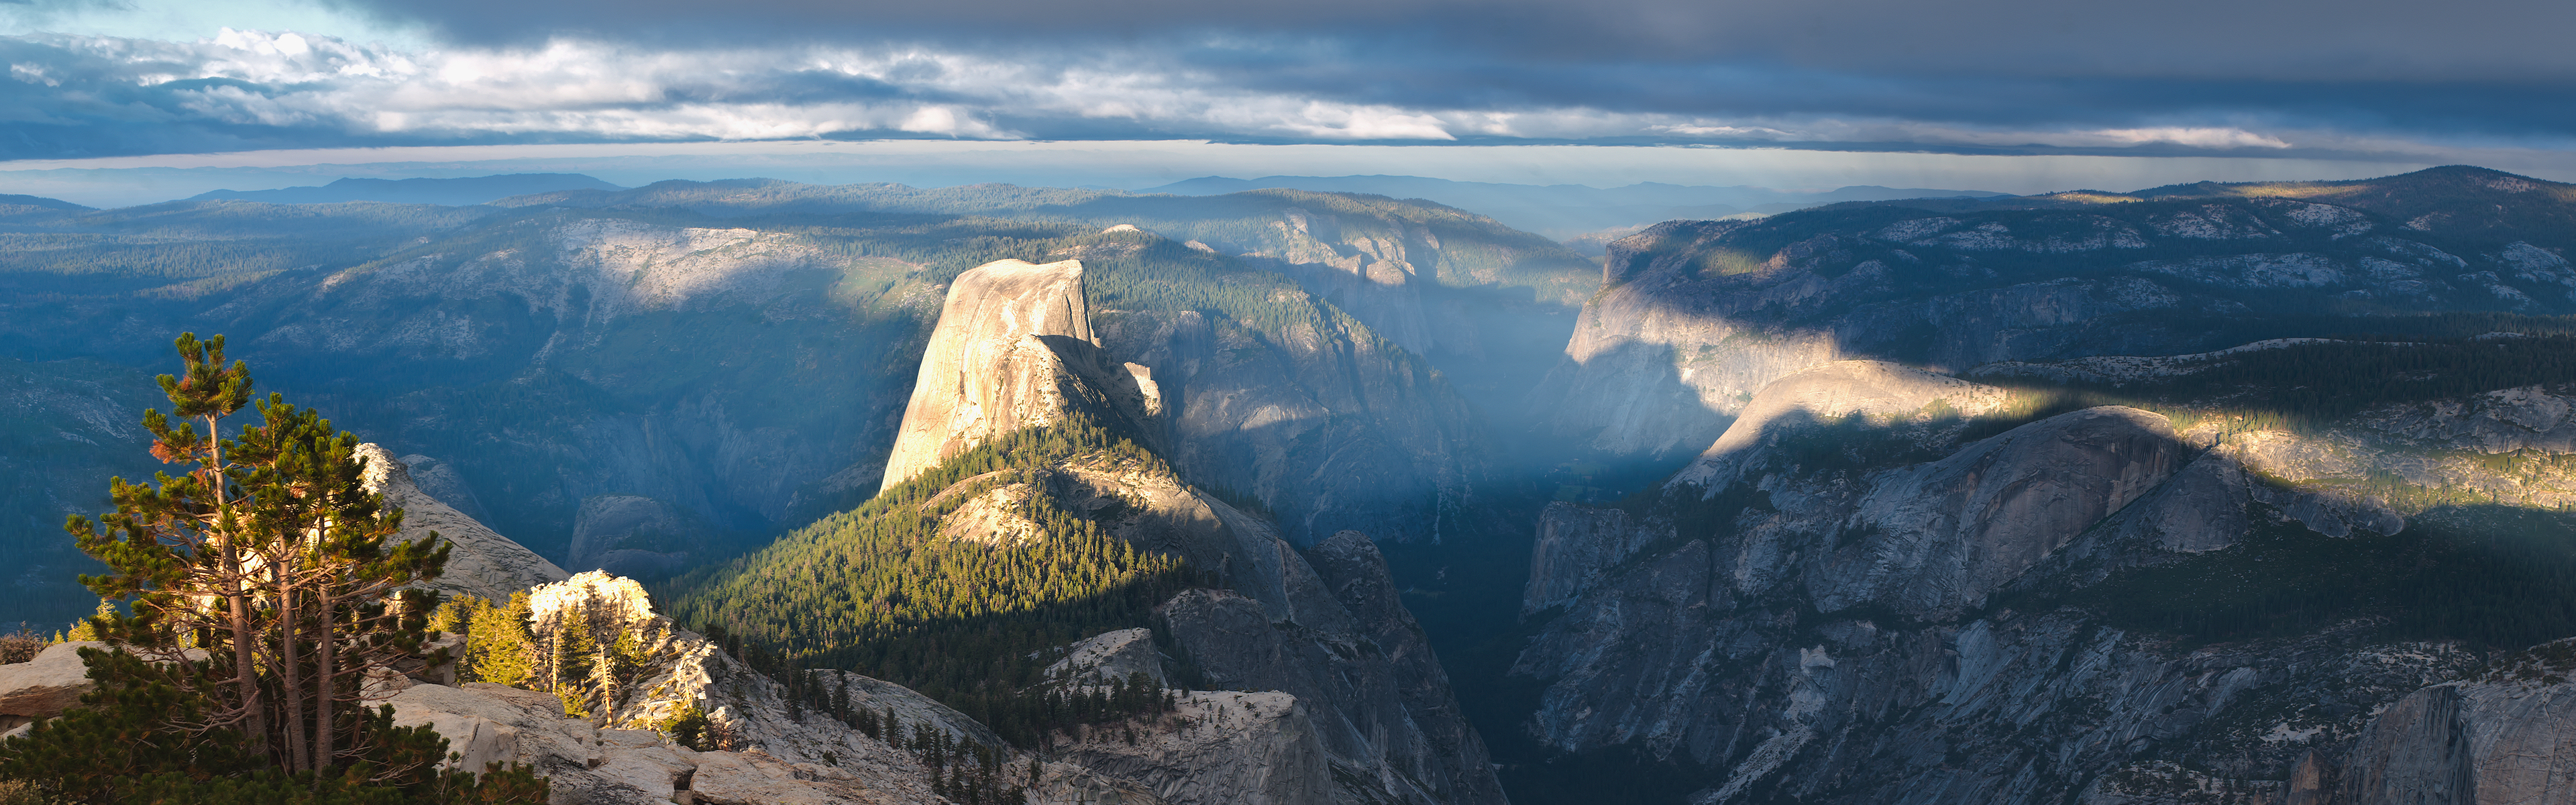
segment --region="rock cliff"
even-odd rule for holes
[[[1143,286],[1093,294],[1093,326],[1112,352],[1153,367],[1170,400],[1202,399],[1196,420],[1178,422],[1201,453],[1170,458],[1189,467],[1193,478],[1259,498],[1286,519],[1291,540],[1303,546],[1347,528],[1405,541],[1434,538],[1441,514],[1453,514],[1484,459],[1467,401],[1501,418],[1562,346],[1576,306],[1597,287],[1597,268],[1549,239],[1510,229],[1489,218],[1419,201],[1274,189],[1209,198],[989,186],[920,190],[893,185],[825,187],[766,181],[668,182],[624,192],[533,197],[512,202],[597,208],[674,206],[752,226],[762,215],[875,213],[1019,218],[1050,227],[1079,220],[1083,237],[1030,260],[1090,259],[1099,271],[1158,273],[1178,253],[1223,273],[1202,277],[1156,276]],[[1278,306],[1305,308],[1285,318],[1321,320],[1306,332],[1284,332],[1274,314]],[[1167,335],[1179,361],[1134,346]],[[1250,303],[1210,304],[1229,295]]]
[[[1797,370],[1763,386],[1746,404],[1724,432],[1695,461],[1667,482],[1671,485],[1690,485],[1712,490],[1738,482],[1758,447],[1773,445],[1800,426],[1838,421],[1857,416],[1883,425],[1902,423],[1912,426],[1890,429],[1918,442],[1948,435],[1968,419],[1993,413],[2009,401],[2006,391],[1891,363],[1875,361],[1839,361]]]
[[[1228,320],[1195,312],[1105,311],[1094,321],[1104,346],[1119,359],[1152,366],[1164,397],[1169,440],[1164,455],[1196,483],[1247,495],[1279,513],[1284,535],[1299,545],[1311,544],[1342,530],[1362,529],[1386,539],[1433,542],[1468,498],[1470,481],[1488,470],[1491,460],[1472,408],[1428,364],[1347,318],[1325,317],[1322,326],[1272,338]]]
[[[1162,473],[1128,465],[1075,461],[1049,468],[1033,483],[995,489],[992,495],[1050,495],[1061,509],[1098,522],[1106,532],[1141,548],[1177,554],[1219,577],[1229,589],[1189,590],[1156,608],[1157,626],[1106,633],[1070,647],[1048,675],[1066,685],[1093,685],[1139,672],[1152,679],[1173,679],[1178,663],[1187,663],[1196,680],[1173,713],[1127,725],[1136,739],[1102,728],[1053,751],[1038,801],[1095,801],[1114,794],[1139,803],[1497,803],[1504,800],[1480,739],[1462,716],[1426,639],[1402,605],[1383,560],[1366,536],[1347,531],[1302,554],[1273,525]],[[981,541],[1025,539],[1038,531],[1016,520],[1017,504],[980,507],[970,502],[941,522],[944,538]],[[1157,649],[1157,631],[1174,656]]]
[[[918,377],[886,466],[883,486],[892,486],[990,438],[1022,428],[1051,424],[1069,412],[1081,411],[1106,416],[1144,416],[1150,369],[1122,366],[1114,374],[1101,365],[1082,283],[1082,265],[1075,259],[1041,265],[1005,259],[978,267],[956,277],[923,354]],[[1110,408],[1110,395],[1122,397],[1123,407]]]
[[[1561,363],[1529,398],[1553,433],[1620,456],[1679,456],[1708,444],[1767,383],[1809,366],[1856,357],[1894,360],[1957,372],[1993,362],[2058,360],[2098,355],[2165,356],[2239,345],[2270,331],[2300,336],[2298,316],[2340,315],[2356,302],[2387,312],[2504,308],[2534,314],[2576,310],[2558,229],[2508,224],[2453,230],[2393,215],[2474,196],[2508,222],[2552,209],[2550,199],[2473,182],[2447,187],[2453,177],[2429,171],[2307,200],[2219,194],[2092,198],[2077,194],[1984,202],[1892,202],[1790,213],[1758,221],[1671,221],[1612,243],[1604,265],[1604,290],[1585,305]]]
[[[2576,785],[2576,754],[2568,750],[2576,735],[2576,689],[2565,676],[2576,669],[2576,643],[2558,641],[2506,659],[2483,675],[2424,688],[2386,706],[2362,733],[2341,763],[2323,757],[2309,761],[2318,771],[2312,781],[2293,781],[2287,796],[2340,805],[2392,805],[2396,803],[2533,803],[2563,800]]]
[[[507,600],[513,592],[546,583],[563,581],[569,575],[558,566],[420,490],[413,482],[406,465],[379,445],[368,443],[356,446],[355,453],[367,462],[364,481],[367,490],[385,496],[387,505],[405,511],[400,539],[412,542],[434,534],[454,544],[445,574],[430,585],[447,593],[473,595],[489,600]]]
[[[1192,693],[1176,714],[1126,727],[1141,734],[1136,743],[1114,744],[1099,730],[1057,756],[1081,769],[1056,775],[1049,796],[1136,790],[1170,803],[1319,802],[1485,803],[1503,800],[1482,744],[1460,715],[1443,671],[1396,594],[1385,563],[1365,535],[1345,531],[1302,555],[1269,520],[1240,510],[1153,464],[1075,455],[961,504],[938,524],[943,539],[997,544],[1042,538],[1020,514],[1028,496],[1045,495],[1059,508],[1138,548],[1179,555],[1230,589],[1187,591],[1156,608],[1158,630],[1212,693]],[[1167,435],[1130,395],[1100,394],[1102,378],[1043,359],[1011,363],[994,358],[961,375],[975,354],[1005,356],[1011,343],[1030,344],[1101,367],[1117,365],[1093,356],[1089,323],[1053,321],[1049,345],[1018,332],[1038,317],[1017,311],[1082,312],[1079,265],[1005,262],[970,271],[956,283],[926,360],[890,471],[947,457],[1000,428],[994,400],[1012,400],[1008,421],[1025,427],[1086,410],[1145,445],[1187,451],[1193,437],[1186,425]],[[1057,684],[1098,685],[1102,672],[1171,678],[1152,642],[1133,630],[1096,637],[1070,649]],[[1185,407],[1207,393],[1192,381],[1166,381],[1162,394],[1179,385]],[[940,501],[988,479],[977,475],[931,497]],[[1253,727],[1241,735],[1210,727],[1219,717]],[[1021,388],[1057,389],[1047,394],[1015,394]]]
[[[1544,513],[1522,610],[1537,629],[1512,671],[1545,685],[1525,730],[1562,753],[1634,748],[1696,787],[1691,802],[2176,803],[2223,796],[2306,803],[2514,801],[2560,772],[2528,761],[2576,732],[2546,709],[2563,677],[2538,658],[2499,672],[2461,643],[2391,640],[2385,616],[2366,615],[2213,643],[2197,643],[2129,615],[2143,599],[2242,594],[2188,573],[2249,574],[2293,543],[2326,552],[2380,550],[2414,529],[2514,528],[2475,506],[2554,511],[2572,487],[2558,438],[2574,388],[2546,385],[2364,407],[2351,416],[2285,431],[2209,414],[2178,430],[2166,417],[2122,406],[2085,408],[1996,430],[2030,405],[2020,393],[1882,364],[1836,363],[1783,376],[1754,397],[1724,436],[1649,502],[1612,510],[1557,504]],[[2275,569],[2263,583],[2301,584],[2298,568]]]
[[[1312,729],[1325,753],[1337,791],[1332,801],[1428,803],[1504,801],[1480,737],[1468,726],[1450,692],[1447,678],[1409,614],[1402,609],[1382,561],[1366,536],[1347,531],[1316,547],[1323,584],[1290,593],[1298,617],[1283,620],[1253,599],[1218,591],[1191,591],[1172,600],[1158,610],[1181,649],[1199,666],[1209,685],[1235,690],[1283,692],[1307,709]]]
[[[575,629],[588,629],[593,645],[612,646],[624,635],[637,647],[630,668],[549,693],[471,681],[460,686],[414,683],[389,692],[383,700],[395,706],[397,723],[430,725],[445,735],[470,769],[487,760],[531,764],[550,781],[558,805],[691,802],[754,805],[769,803],[877,803],[946,801],[932,792],[929,769],[918,757],[828,715],[791,704],[786,686],[750,668],[707,639],[655,614],[647,593],[633,580],[593,571],[530,590],[531,629],[539,646],[553,646]],[[895,715],[895,719],[994,747],[1001,742],[980,724],[909,689],[853,674],[826,672],[817,682],[846,693],[852,706]],[[677,743],[665,732],[676,716],[693,709],[706,715],[714,748],[705,752]]]

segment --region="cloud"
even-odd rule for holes
[[[1204,138],[1250,142],[1550,142],[1768,144],[2005,153],[2314,154],[2364,143],[2559,145],[2576,135],[2576,51],[2550,42],[2553,20],[2576,24],[2576,6],[2534,6],[2510,26],[2493,23],[2506,4],[2470,2],[2438,14],[2388,0],[2102,4],[2001,0],[1937,4],[1892,0],[1490,0],[1320,0],[1296,5],[1127,0],[1085,5],[1006,0],[906,3],[761,0],[727,4],[649,0],[504,3],[493,0],[263,0],[280,8],[316,1],[321,24],[374,19],[367,32],[430,30],[437,36],[385,41],[301,30],[224,28],[199,39],[33,33],[0,38],[0,158],[341,146],[909,137],[1004,140]],[[24,22],[109,6],[88,0],[32,0]]]
[[[1112,0],[1069,4],[1051,0],[953,0],[946,2],[743,0],[718,4],[687,0],[340,0],[339,6],[401,23],[431,26],[458,42],[526,45],[566,35],[680,47],[779,41],[938,40],[964,44],[1023,45],[1046,42],[1177,41],[1212,35],[1294,40],[1314,38],[1430,53],[1439,61],[1504,59],[1559,64],[1626,62],[1770,64],[1835,72],[2064,77],[2188,77],[2281,80],[2499,80],[2540,75],[2557,81],[2576,74],[2576,56],[2560,45],[2565,31],[2576,27],[2576,6],[2527,0],[2266,0],[2164,0],[2160,2],[2072,3],[2061,0],[1597,0],[1308,0],[1296,3],[1211,3],[1200,0]]]

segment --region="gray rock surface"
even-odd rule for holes
[[[1217,699],[1187,697],[1181,713],[1136,728],[1138,746],[1095,734],[1058,755],[1069,767],[1044,797],[1153,795],[1158,802],[1502,802],[1502,795],[1481,742],[1458,711],[1443,671],[1394,589],[1383,560],[1365,535],[1347,531],[1301,555],[1268,522],[1182,484],[1166,472],[1077,460],[1051,469],[1025,494],[1049,493],[1067,510],[1094,515],[1110,533],[1144,548],[1180,554],[1195,567],[1217,571],[1233,589],[1187,591],[1157,609],[1178,661],[1197,665],[1207,687],[1282,700],[1257,732],[1238,736],[1206,729]],[[1069,647],[1048,675],[1070,674],[1076,686],[1137,672],[1168,680],[1170,670],[1147,629],[1130,629],[1098,635]],[[1020,529],[999,519],[951,515],[940,527],[954,539],[989,540]],[[1228,699],[1223,712],[1250,700]],[[1302,777],[1307,767],[1327,771]]]
[[[933,802],[927,770],[917,758],[830,717],[789,705],[783,685],[749,668],[704,638],[658,616],[640,583],[594,570],[530,591],[531,627],[541,642],[588,622],[603,646],[622,634],[634,637],[643,657],[628,684],[610,687],[593,681],[579,690],[564,690],[589,715],[569,718],[560,695],[476,682],[455,686],[414,683],[385,699],[396,707],[398,723],[431,725],[446,736],[471,770],[488,759],[530,764],[551,780],[557,803],[670,802],[684,781],[694,801],[745,804],[777,802],[858,803]],[[845,672],[820,672],[815,682],[845,690],[854,706],[895,713],[906,727],[921,724],[993,747],[1003,745],[998,736],[965,716],[904,687]],[[654,729],[694,706],[727,736],[719,751],[699,752],[675,744]]]
[[[1635,523],[1625,510],[1591,508],[1565,502],[1548,504],[1539,517],[1529,576],[1524,589],[1521,608],[1523,616],[1570,603],[1583,591],[1601,582],[1603,573],[1612,569],[1658,538],[1662,531]]]
[[[1175,645],[1205,667],[1210,690],[1179,692],[1174,711],[1134,722],[1090,727],[1049,751],[1031,801],[1169,803],[1497,803],[1503,801],[1479,743],[1450,699],[1445,677],[1397,595],[1373,544],[1353,532],[1318,546],[1315,571],[1294,550],[1281,554],[1309,580],[1281,584],[1284,612],[1333,625],[1329,632],[1290,621],[1276,625],[1262,602],[1225,592],[1187,592],[1164,607]],[[930,802],[926,770],[911,756],[822,715],[787,705],[784,687],[656,615],[639,583],[596,571],[531,591],[531,621],[541,641],[585,621],[602,630],[594,639],[612,643],[619,631],[637,637],[645,658],[632,683],[580,697],[591,717],[567,718],[557,695],[472,683],[456,688],[418,684],[390,696],[403,723],[431,724],[473,762],[495,759],[535,764],[555,782],[562,802],[642,802],[685,779],[694,802]],[[819,671],[813,682],[863,708],[989,746],[1003,746],[998,736],[966,716],[900,686],[846,672]],[[1149,629],[1108,632],[1070,646],[1051,676],[1079,687],[1138,672],[1162,679],[1168,672]],[[693,705],[731,736],[725,751],[690,752],[645,729]],[[1013,751],[1007,765],[1022,769],[1032,757]],[[1201,612],[1210,601],[1225,614]]]
[[[558,566],[421,491],[413,483],[404,464],[384,448],[369,442],[354,449],[367,463],[364,483],[369,491],[384,495],[388,506],[401,508],[405,513],[400,539],[414,542],[434,534],[454,544],[445,573],[430,585],[447,593],[472,595],[505,602],[511,593],[543,583],[561,581],[569,575]]]
[[[1227,591],[1193,590],[1173,599],[1158,610],[1183,655],[1200,668],[1209,686],[1230,690],[1284,692],[1305,707],[1339,790],[1334,801],[1431,803],[1504,801],[1481,742],[1459,713],[1444,675],[1410,616],[1397,606],[1381,560],[1363,534],[1341,534],[1317,550],[1323,584],[1293,588],[1290,596],[1303,620],[1278,619],[1260,601]],[[1338,616],[1319,624],[1315,614]]]
[[[1207,686],[1246,692],[1280,691],[1296,704],[1278,709],[1282,738],[1209,746],[1207,740],[1177,737],[1177,721],[1145,726],[1162,748],[1140,755],[1100,746],[1126,772],[1087,766],[1082,780],[1123,779],[1172,803],[1222,802],[1278,796],[1315,787],[1337,802],[1500,802],[1501,793],[1482,746],[1457,711],[1445,677],[1387,579],[1387,569],[1365,536],[1347,532],[1304,557],[1271,524],[1184,483],[1161,465],[1094,457],[1071,457],[1025,481],[982,490],[944,517],[938,528],[947,540],[998,543],[1037,539],[1040,532],[1019,513],[1029,496],[1045,495],[1137,547],[1179,555],[1237,591],[1188,591],[1157,609],[1174,646],[1201,669]],[[1002,418],[1025,427],[1084,411],[1153,448],[1186,451],[1193,443],[1186,409],[1207,397],[1186,358],[1181,379],[1156,373],[1154,397],[1143,394],[1142,373],[1090,342],[1084,309],[1078,262],[1034,266],[1006,260],[960,275],[932,340],[887,478],[898,480],[1001,430],[976,430]],[[1099,636],[1073,647],[1061,670],[1097,681],[1101,667],[1143,670],[1160,664],[1152,642],[1138,631]],[[1278,765],[1271,755],[1310,743],[1322,748],[1293,762],[1332,771],[1297,779],[1229,770],[1214,777],[1184,767],[1235,768]],[[989,479],[978,476],[935,494],[942,499]],[[1176,425],[1167,406],[1151,413],[1175,397],[1187,401]],[[1050,332],[1028,337],[1033,321]]]
[[[864,773],[780,760],[758,750],[697,752],[647,730],[598,729],[586,720],[564,716],[561,702],[554,695],[483,683],[467,683],[461,687],[419,684],[390,697],[397,726],[427,725],[447,737],[461,767],[480,771],[486,763],[525,764],[547,779],[553,805],[657,805],[674,802],[756,805],[796,803],[847,805],[916,801],[876,790]],[[899,785],[918,795],[919,780],[874,780]]]
[[[1938,438],[1942,429],[1954,429],[1965,420],[1996,412],[2009,402],[2009,394],[2002,390],[1887,362],[1854,360],[1825,363],[1792,372],[1760,388],[1712,445],[1667,483],[1720,489],[1741,480],[1748,461],[1754,458],[1758,448],[1777,445],[1780,439],[1804,427],[1856,417],[1878,426],[1920,423],[1915,430],[1933,431],[1909,434],[1918,440]]]
[[[1072,805],[1111,802],[1163,805],[1242,803],[1246,805],[1297,805],[1376,801],[1338,784],[1331,755],[1321,745],[1310,709],[1296,697],[1282,692],[1195,691],[1182,695],[1175,710],[1140,731],[1132,743],[1109,729],[1094,730],[1087,739],[1060,748],[1031,797],[1033,803]]]
[[[1456,391],[1434,377],[1429,363],[1366,330],[1326,316],[1328,327],[1299,330],[1277,340],[1194,312],[1096,311],[1093,324],[1107,354],[1152,367],[1164,404],[1160,452],[1194,482],[1256,499],[1278,514],[1280,530],[1293,544],[1307,545],[1345,529],[1363,529],[1391,540],[1433,540],[1441,508],[1466,504],[1470,481],[1487,469],[1489,448],[1470,425],[1475,415]],[[1314,299],[1295,291],[1285,302],[1312,304]]]
[[[2576,688],[2565,675],[2576,670],[2576,647],[2564,641],[2535,648],[2482,676],[2423,688],[2386,707],[2361,734],[2335,776],[2341,781],[2331,801],[2343,805],[2407,805],[2563,802],[2576,795]]]
[[[2454,644],[2382,642],[2367,618],[2304,635],[2200,646],[2117,628],[2076,607],[2025,613],[2010,608],[2032,591],[2081,589],[2122,568],[2166,563],[2234,546],[2257,526],[2303,528],[2333,539],[2397,533],[2451,493],[2548,508],[2572,487],[2556,459],[2484,460],[2499,453],[2556,456],[2557,413],[2576,389],[2511,388],[2448,401],[2379,406],[2298,432],[2245,429],[2211,418],[2178,432],[2161,417],[2124,408],[2086,408],[1961,445],[1961,430],[1890,412],[1859,440],[1817,442],[1845,406],[1817,405],[1820,414],[1744,416],[1708,486],[1679,480],[1653,505],[1621,511],[1558,504],[1544,514],[1524,611],[1561,608],[1522,652],[1513,671],[1545,684],[1527,729],[1543,744],[1568,753],[1623,745],[1702,773],[1694,802],[1988,803],[2391,802],[2526,801],[2558,773],[2559,737],[2576,746],[2553,687],[2576,675],[2534,660],[2500,678],[2471,676],[2487,659]],[[1781,391],[1832,376],[1812,369]]]
[[[1168,684],[1165,676],[1164,659],[1153,643],[1153,635],[1151,629],[1137,628],[1107,632],[1076,643],[1066,649],[1062,658],[1049,665],[1044,674],[1048,679],[1079,686],[1097,686],[1143,674],[1160,686]]]
[[[94,641],[73,641],[50,645],[30,661],[0,665],[0,716],[22,723],[27,719],[52,717],[78,705],[78,698],[91,688],[86,666],[77,652],[84,647],[105,648],[105,644]]]
[[[1906,616],[1931,619],[1982,606],[1988,596],[2099,521],[2160,484],[2189,458],[2165,417],[2134,409],[2102,406],[2053,417],[1970,445],[1947,458],[1877,476],[1842,528],[1858,534],[1836,537],[1843,545],[1805,567],[1817,608],[1827,613],[1869,605],[1887,606]]]
[[[1854,358],[1897,360],[1954,372],[2000,362],[2058,361],[2096,356],[2177,356],[2070,367],[2061,374],[2131,380],[2192,361],[2192,354],[2229,346],[2226,322],[2257,314],[2320,315],[2356,301],[2409,311],[2506,307],[2535,313],[2576,309],[2558,253],[2523,242],[2489,253],[2458,255],[2401,236],[2354,207],[2274,199],[2220,199],[2180,206],[2051,205],[1952,214],[1893,205],[1846,216],[1817,215],[1782,224],[1759,221],[1674,221],[1613,242],[1604,264],[1604,290],[1586,303],[1563,360],[1528,399],[1553,434],[1620,456],[1678,457],[1708,444],[1763,386],[1808,366]]]
[[[1061,388],[1069,373],[1045,339],[1050,336],[1094,344],[1081,278],[1082,266],[1076,259],[1039,265],[1004,259],[960,274],[949,286],[947,301],[925,349],[911,399],[886,466],[884,486],[893,486],[987,439],[1024,427],[1047,425],[1072,408],[1081,395]]]

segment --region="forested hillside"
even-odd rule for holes
[[[755,553],[674,579],[665,600],[673,617],[713,636],[738,639],[776,667],[843,669],[902,684],[941,700],[1015,740],[1032,740],[1044,729],[1042,705],[1021,692],[1042,682],[1039,672],[1058,659],[1049,650],[1102,632],[1152,625],[1151,608],[1189,587],[1214,585],[1213,574],[1188,567],[1183,560],[1109,536],[1091,514],[1068,511],[1043,492],[1060,464],[1081,464],[1102,469],[1170,473],[1158,457],[1086,419],[1024,431],[978,446],[880,494],[856,509],[824,518]],[[1034,529],[967,535],[941,525],[964,506],[1011,488],[1012,517]]]

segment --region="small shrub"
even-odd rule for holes
[[[27,627],[22,623],[18,631],[0,635],[0,664],[19,663],[31,661],[50,643],[43,635]],[[6,800],[0,800],[0,805],[5,805]]]
[[[57,801],[39,784],[26,780],[0,780],[0,805],[52,805]]]

